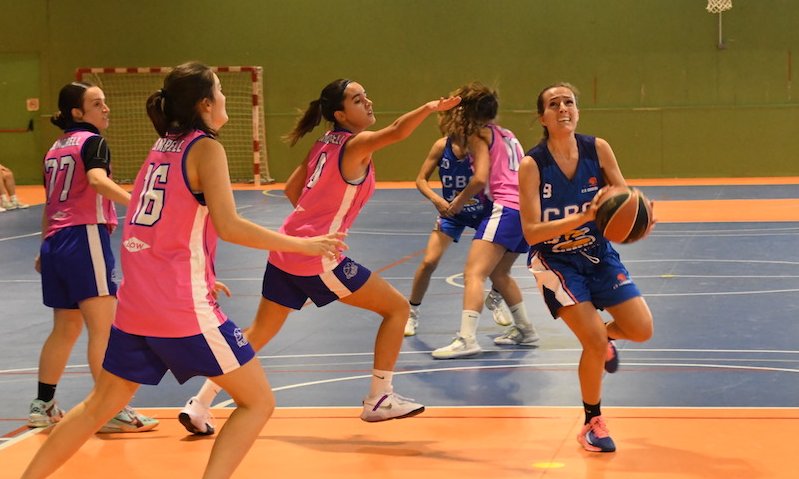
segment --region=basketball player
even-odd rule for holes
[[[525,237],[532,246],[527,263],[554,318],[561,317],[576,336],[583,348],[578,370],[586,421],[577,438],[586,451],[611,452],[616,449],[600,411],[600,403],[603,369],[614,373],[618,367],[618,354],[611,338],[645,341],[651,337],[653,329],[652,314],[614,248],[598,231],[593,221],[603,186],[626,185],[611,147],[605,140],[575,133],[579,117],[576,88],[567,83],[557,83],[542,90],[537,99],[538,118],[543,127],[545,138],[522,159],[519,175],[521,218]],[[605,325],[596,309],[606,309],[614,319]]]
[[[41,273],[44,305],[53,308],[53,328],[42,348],[39,361],[37,397],[30,403],[28,427],[45,427],[59,421],[64,414],[54,399],[57,386],[85,322],[88,332],[88,363],[94,381],[100,373],[116,305],[115,261],[110,244],[110,235],[118,223],[114,202],[127,206],[131,196],[111,179],[110,151],[101,133],[109,126],[109,111],[103,91],[99,87],[86,83],[69,83],[60,90],[58,102],[59,110],[50,121],[64,131],[44,157],[43,176],[45,181],[46,199],[42,220],[42,244],[35,262],[36,270]],[[140,432],[150,430],[158,424],[158,420],[138,414],[126,406],[98,432]]]
[[[519,218],[517,173],[519,160],[523,154],[521,145],[513,133],[494,123],[498,110],[498,99],[495,91],[475,81],[455,90],[462,99],[460,108],[442,118],[441,127],[445,134],[474,158],[476,178],[487,178],[487,186],[473,181],[458,195],[464,199],[451,203],[446,214],[453,215],[459,212],[467,199],[485,187],[489,198],[493,203],[492,211],[481,219],[471,244],[464,271],[464,292],[460,331],[449,345],[434,350],[431,355],[437,359],[449,359],[480,354],[482,350],[476,339],[478,320],[483,304],[483,290],[486,279],[490,275],[494,286],[507,301],[514,324],[501,336],[494,339],[495,344],[528,346],[538,341],[539,337],[525,310],[520,289],[510,273],[511,268],[518,256],[529,248],[523,236]]]
[[[428,288],[431,277],[449,246],[454,242],[458,242],[465,228],[477,228],[487,212],[491,211],[491,203],[482,190],[466,201],[459,197],[463,189],[472,181],[479,181],[479,185],[484,185],[487,179],[474,177],[474,167],[472,157],[449,137],[444,137],[436,140],[421,167],[416,180],[417,187],[422,194],[431,201],[439,212],[434,229],[430,234],[424,256],[415,273],[409,298],[410,308],[410,315],[405,327],[405,336],[414,336],[419,323],[421,303]],[[492,288],[486,297],[485,304],[491,311],[495,322],[502,326],[509,326],[512,322],[507,305],[498,291]],[[428,182],[436,167],[442,183],[442,196],[430,187]],[[462,202],[464,206],[459,213],[452,215],[447,211],[453,201]]]
[[[401,116],[387,127],[376,131],[367,130],[375,121],[372,102],[361,83],[339,78],[325,86],[317,99],[312,100],[293,130],[284,137],[292,146],[325,119],[333,127],[319,137],[304,160],[293,172],[286,183],[285,194],[295,209],[285,220],[280,231],[291,235],[302,236],[331,232],[347,232],[374,191],[375,175],[372,154],[382,148],[405,139],[432,113],[451,109],[461,101],[457,96],[431,101]],[[411,417],[424,411],[424,406],[394,392],[392,384],[394,367],[402,345],[403,333],[409,312],[408,302],[390,283],[349,257],[323,258],[308,258],[289,253],[271,251],[265,270],[261,300],[253,325],[245,333],[256,351],[267,344],[279,331],[290,312],[301,309],[309,298],[319,307],[337,301],[374,312],[383,318],[376,337],[370,390],[363,402],[361,420],[372,422]],[[198,395],[189,400],[178,417],[187,429],[196,434],[213,434],[213,429],[209,409],[212,400],[224,385],[206,381]]]
[[[83,402],[70,411],[54,429],[23,474],[24,479],[47,477],[80,448],[90,435],[130,399],[140,384],[157,384],[169,369],[181,384],[195,375],[213,376],[235,399],[237,406],[214,445],[203,478],[229,478],[272,413],[274,401],[268,381],[258,361],[252,361],[255,353],[236,325],[226,317],[216,300],[217,291],[227,289],[215,281],[214,260],[218,236],[228,241],[257,249],[282,250],[334,258],[344,246],[337,233],[313,238],[297,238],[267,230],[237,215],[231,187],[225,150],[215,138],[217,132],[228,120],[219,78],[208,67],[194,62],[177,66],[165,79],[163,88],[147,99],[147,111],[160,138],[156,141],[137,176],[132,195],[133,200],[125,219],[121,259],[125,276],[119,290],[119,305],[103,365],[94,390]]]

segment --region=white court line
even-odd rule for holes
[[[527,364],[465,366],[445,368],[432,368],[410,371],[395,371],[394,376],[457,371],[508,368],[531,368],[536,369],[550,367],[576,367],[579,363],[549,363],[543,364],[525,363]],[[623,366],[628,367],[638,366],[643,367],[665,367],[690,368],[728,369],[794,373],[799,374],[799,369],[756,366],[723,365],[695,363],[629,363],[625,362]],[[273,388],[272,392],[276,392],[326,384],[371,378],[371,374],[368,374],[305,382]],[[211,407],[227,407],[235,402],[231,399],[221,402]]]

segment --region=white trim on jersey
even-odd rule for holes
[[[107,269],[102,245],[97,224],[89,224],[85,226],[87,234],[87,240],[93,269],[95,278],[95,282],[98,296],[106,296],[110,294],[107,281]]]
[[[98,193],[95,200],[95,209],[96,213],[97,223],[103,224],[108,223],[107,219],[105,217],[103,205],[104,197]]]
[[[348,184],[341,200],[341,205],[333,218],[327,232],[332,233],[337,232],[351,208],[354,200],[358,192],[360,185],[352,185]],[[322,260],[323,271],[329,271],[335,268],[342,261],[338,258],[331,258],[323,255]]]
[[[223,374],[228,373],[240,367],[241,365],[232,350],[230,345],[225,339],[218,326],[202,333]]]
[[[215,314],[208,300],[208,288],[206,274],[207,267],[205,253],[204,235],[207,215],[207,208],[201,206],[196,209],[189,240],[189,248],[191,252],[190,265],[190,279],[192,295],[193,308],[200,332],[219,328],[219,319]]]

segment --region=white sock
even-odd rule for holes
[[[0,196],[4,202],[10,202],[10,199],[8,194],[2,194]]]
[[[223,389],[211,380],[206,380],[203,384],[200,390],[196,396],[201,405],[207,408],[210,408],[213,401],[218,394]]]
[[[392,379],[393,381],[393,371],[388,371],[373,369],[372,374],[369,397],[373,397],[393,392]]]
[[[463,310],[462,314],[460,331],[459,333],[461,337],[468,339],[476,339],[476,333],[478,325],[480,313],[478,311],[470,310]]]
[[[509,309],[512,315],[514,324],[518,327],[529,331],[529,330],[533,329],[533,325],[529,320],[526,313],[526,309],[523,302],[520,302],[519,304],[509,307]]]

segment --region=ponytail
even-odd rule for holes
[[[335,125],[335,112],[343,110],[343,102],[345,98],[345,90],[352,80],[342,79],[337,79],[325,86],[321,92],[319,98],[310,102],[308,107],[297,122],[294,129],[281,138],[291,146],[293,146],[306,134],[310,132],[321,123],[322,118]]]

